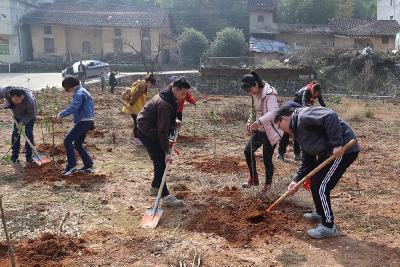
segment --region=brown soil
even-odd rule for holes
[[[227,187],[220,191],[215,190],[201,194],[205,203],[199,203],[194,206],[199,210],[194,216],[188,226],[188,230],[192,231],[217,234],[232,243],[241,244],[248,244],[254,237],[258,240],[267,240],[276,235],[283,236],[289,236],[293,235],[295,231],[304,229],[305,225],[300,216],[292,211],[287,211],[283,209],[269,213],[266,212],[268,205],[262,202],[260,199],[246,196],[235,187],[229,188]],[[285,204],[287,208],[289,204]]]
[[[194,155],[191,159],[186,161],[186,164],[194,166],[198,170],[202,172],[210,173],[231,174],[231,173],[246,172],[247,167],[244,158],[235,157],[221,156],[216,157],[216,158],[198,155]]]
[[[52,145],[48,144],[39,144],[38,147],[38,151],[45,153],[50,156],[60,156],[65,155],[65,150],[63,145],[61,144]]]
[[[27,183],[38,182],[38,181],[48,183],[52,183],[52,182],[65,180],[68,184],[92,183],[102,183],[106,182],[109,178],[108,176],[101,174],[97,174],[75,173],[70,176],[64,177],[60,174],[62,170],[60,166],[50,163],[42,166],[33,165],[29,165],[24,168],[25,176],[24,174],[24,179]]]
[[[89,132],[89,137],[94,138],[104,138],[104,137],[107,132],[108,131],[103,131],[96,129],[93,130]]]
[[[68,257],[72,257],[77,256],[78,252],[85,254],[89,252],[86,248],[86,240],[63,235],[58,236],[50,233],[45,233],[35,239],[27,239],[13,245],[15,251],[17,264],[22,267],[25,266],[61,266],[57,263]],[[0,266],[7,266],[8,257],[7,250],[7,246],[4,244],[0,244]]]
[[[203,142],[209,139],[208,137],[202,136],[191,136],[179,135],[178,140],[177,138],[177,143],[190,143]]]

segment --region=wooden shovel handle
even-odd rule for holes
[[[296,192],[308,179],[312,177],[329,164],[335,159],[335,155],[332,155],[307,175],[294,186],[293,192]],[[283,202],[287,197],[293,194],[292,191],[287,191],[266,210],[270,212]],[[343,151],[345,152],[351,148],[352,146],[356,144],[356,140],[353,139],[343,147]]]

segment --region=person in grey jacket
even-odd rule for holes
[[[316,211],[304,214],[304,219],[309,221],[318,222],[322,222],[316,228],[308,230],[307,233],[310,237],[317,238],[321,238],[338,235],[337,229],[334,223],[334,218],[330,198],[330,192],[336,185],[349,166],[356,160],[360,151],[358,143],[344,153],[342,147],[353,139],[356,139],[356,135],[347,123],[338,117],[338,114],[331,110],[323,107],[316,107],[296,108],[290,105],[284,105],[275,113],[275,121],[280,129],[289,134],[293,134],[294,138],[298,142],[302,149],[302,163],[300,167],[289,186],[288,190],[293,191],[296,184],[310,172],[330,156],[334,155],[336,160],[325,167],[319,172],[311,178],[311,191]]]
[[[34,144],[34,139],[33,130],[34,126],[37,116],[38,111],[36,98],[33,95],[27,88],[21,87],[14,87],[11,86],[7,87],[0,87],[0,99],[5,99],[4,108],[7,109],[11,109],[15,120],[18,124],[14,123],[12,135],[12,154],[11,159],[13,163],[19,163],[20,139],[20,132],[25,126],[25,134],[28,139]],[[25,152],[26,160],[29,164],[33,162],[32,157],[32,149],[26,141],[25,146]]]

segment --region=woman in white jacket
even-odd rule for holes
[[[248,188],[252,186],[259,186],[259,181],[256,166],[254,152],[262,146],[263,148],[263,158],[266,176],[265,185],[262,190],[263,193],[268,192],[271,186],[274,169],[272,160],[275,147],[283,133],[274,122],[274,113],[278,108],[277,95],[277,91],[265,81],[261,80],[257,73],[255,71],[251,71],[251,73],[244,76],[242,80],[242,88],[252,96],[252,111],[247,122],[246,127],[247,132],[252,135],[244,151],[250,174],[248,180],[241,186],[244,188]]]

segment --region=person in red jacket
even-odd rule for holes
[[[195,99],[191,93],[191,91],[189,90],[186,95],[185,99],[181,100],[178,104],[177,113],[176,115],[178,120],[182,121],[183,116],[182,115],[184,107],[185,101],[186,101],[193,105],[196,105],[197,100]],[[178,77],[176,76],[172,76],[169,81],[171,85]]]

